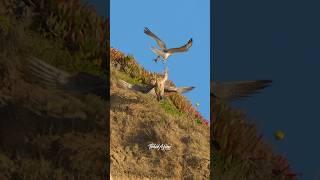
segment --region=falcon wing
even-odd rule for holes
[[[153,89],[154,87],[155,86],[150,86],[150,87],[138,85],[131,84],[123,80],[119,80],[119,84],[124,88],[130,89],[133,90],[142,92],[147,93]]]
[[[133,90],[138,91],[149,94],[156,95],[155,90],[155,85],[151,86],[147,86],[135,85],[129,83],[123,80],[120,80],[119,83],[123,88],[125,88]],[[164,91],[166,92],[170,92],[185,93],[190,91],[194,89],[196,87],[191,86],[185,87],[177,87],[166,85],[165,84]]]
[[[156,41],[160,48],[161,49],[166,49],[166,44],[158,37],[153,33],[146,27],[145,26],[144,33],[148,35]]]
[[[46,63],[36,58],[32,58],[27,62],[25,70],[30,80],[34,81],[43,87],[48,88],[59,90],[66,90],[75,93],[86,94],[90,93],[95,94],[102,97],[106,97],[107,83],[103,78],[83,72],[78,73],[74,75],[72,75],[66,72]]]
[[[212,82],[211,85],[211,95],[216,97],[216,98],[224,100],[231,101],[243,98],[249,97],[254,94],[259,93],[259,91],[271,85],[272,81],[270,80],[258,80],[254,81],[245,81],[225,82],[220,83],[218,82]]]
[[[180,47],[176,48],[171,48],[167,50],[167,52],[172,54],[173,53],[184,52],[188,51],[188,50],[192,45],[193,42],[192,37],[186,44]]]
[[[173,92],[182,93],[180,94],[188,92],[194,89],[196,87],[191,86],[187,87],[177,87],[169,86],[165,86],[165,92]]]
[[[33,57],[28,61],[26,65],[25,70],[27,72],[28,78],[33,81],[44,87],[48,87],[56,89],[60,89],[64,88],[65,85],[69,83],[69,79],[71,76],[70,74],[64,71],[58,69],[42,61],[37,58]]]

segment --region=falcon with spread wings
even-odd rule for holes
[[[165,94],[176,93],[185,93],[190,91],[194,89],[196,87],[191,86],[181,87],[177,87],[170,85],[167,80],[168,80],[168,69],[166,68],[163,75],[157,75],[157,76],[153,78],[153,80],[150,84],[145,86],[139,85],[134,85],[129,83],[122,80],[120,80],[120,82],[123,87],[137,91],[144,92],[142,93],[150,94],[157,97],[157,100],[160,100],[164,98]]]
[[[165,63],[167,60],[172,54],[177,53],[184,52],[188,51],[190,47],[191,47],[193,42],[192,38],[184,45],[180,47],[174,48],[167,48],[165,42],[163,41],[157,36],[147,28],[145,28],[144,31],[145,35],[146,34],[156,41],[159,47],[159,49],[152,47],[151,49],[157,56],[155,60],[156,63],[161,57]]]

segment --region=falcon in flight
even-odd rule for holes
[[[167,48],[165,43],[158,37],[147,28],[145,28],[144,31],[145,35],[146,34],[152,38],[156,41],[160,49],[159,49],[152,47],[151,49],[157,56],[155,60],[153,61],[157,62],[161,57],[163,60],[164,63],[172,54],[177,53],[189,51],[187,50],[192,46],[192,42],[193,42],[192,38],[184,45],[180,47],[176,48]]]

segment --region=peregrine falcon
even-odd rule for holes
[[[160,48],[161,49],[159,49],[152,47],[151,49],[157,56],[155,60],[153,61],[157,62],[162,56],[163,62],[167,61],[167,60],[171,55],[175,53],[184,52],[188,51],[188,49],[192,46],[192,42],[193,42],[192,38],[184,45],[180,47],[176,48],[167,48],[165,43],[158,37],[147,28],[145,28],[144,31],[145,35],[146,34],[155,40]]]

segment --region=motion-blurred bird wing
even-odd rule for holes
[[[146,27],[145,26],[144,33],[146,34],[152,38],[156,41],[160,48],[161,49],[163,50],[166,49],[166,44],[158,37],[153,33]]]
[[[29,60],[28,60],[24,70],[27,74],[28,78],[33,81],[44,87],[49,88],[59,89],[64,88],[65,85],[69,83],[69,79],[72,75],[64,71],[58,69],[38,59],[38,58],[33,57]]]
[[[166,51],[171,54],[180,52],[184,52],[188,51],[188,50],[192,45],[192,41],[193,43],[192,37],[186,44],[180,47],[176,48],[171,48]]]
[[[182,93],[180,94],[188,92],[194,89],[196,87],[191,86],[185,87],[177,87],[169,86],[165,86],[165,92],[173,92]]]
[[[47,88],[59,90],[65,90],[74,93],[86,94],[90,93],[95,94],[99,96],[106,96],[106,89],[107,84],[106,80],[98,76],[92,75],[84,72],[80,72],[76,74],[70,74],[67,72],[59,69],[53,66],[48,64],[43,61],[34,57],[27,61],[25,69],[26,74],[31,81],[35,81],[37,83],[41,86]]]
[[[258,93],[263,89],[271,85],[272,81],[270,80],[257,80],[255,81],[244,81],[224,82],[212,82],[211,85],[211,96],[213,96],[219,99],[219,100],[230,101],[248,97],[254,94]]]

